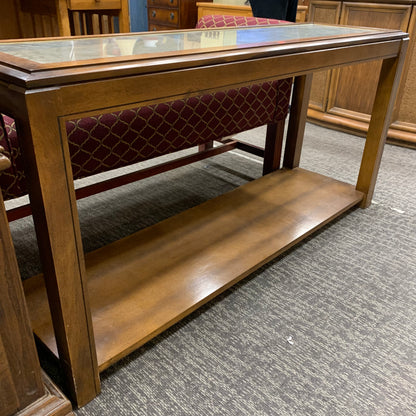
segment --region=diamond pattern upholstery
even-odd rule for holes
[[[260,18],[244,16],[222,15],[208,15],[202,17],[197,23],[196,28],[208,28],[212,27],[217,28],[221,27],[244,26],[265,25],[276,24],[289,23],[289,22],[282,20],[264,18]]]
[[[284,89],[285,94],[278,94],[277,81],[246,87],[159,104],[74,120],[67,123],[67,128],[74,178],[80,178],[187,148],[266,124],[284,118],[286,114],[291,84],[287,79],[284,83],[280,82],[280,88]]]
[[[5,200],[14,198],[23,195],[28,192],[26,190],[22,160],[21,150],[19,146],[18,141],[15,124],[15,121],[9,117],[0,115],[0,145],[5,149],[4,154],[11,160],[11,167],[1,172],[0,173],[0,185]]]
[[[266,124],[282,120],[287,116],[291,86],[291,79],[286,79],[201,95],[169,102],[71,120],[66,125],[74,179],[81,178],[212,141]],[[12,162],[12,167],[0,174],[0,183],[5,199],[15,198],[27,193],[21,154],[14,119],[3,116],[0,132],[0,143],[5,149]],[[282,23],[278,20],[236,16],[205,16],[198,23],[197,28]]]

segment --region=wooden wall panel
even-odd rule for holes
[[[331,83],[331,93],[329,97],[327,112],[340,114],[341,109],[347,109],[349,117],[353,116],[351,112],[357,112],[357,119],[369,119],[372,109],[377,85],[378,75],[380,72],[381,62],[372,62],[363,64],[345,67],[335,71]],[[411,5],[376,4],[354,3],[343,3],[340,24],[345,25],[399,29],[406,31],[410,20],[411,9]]]
[[[339,22],[341,10],[341,2],[322,0],[324,1],[315,1],[309,8],[308,20],[320,23],[325,23],[336,24]],[[327,99],[330,80],[331,78],[331,71],[321,71],[314,74],[309,105],[312,108],[322,111],[326,110]]]
[[[416,41],[414,37],[412,37],[407,54],[407,70],[405,69],[407,76],[403,81],[399,93],[400,105],[398,106],[397,113],[395,120],[400,120],[400,123],[415,123],[416,119],[416,60],[415,45]],[[410,24],[408,29],[409,33],[414,33],[416,24],[416,6],[413,7]],[[414,128],[416,134],[416,125]]]
[[[392,123],[389,129],[387,138],[388,142],[415,148],[416,144],[416,58],[415,54],[416,0],[379,0],[373,1],[311,0],[310,5],[309,21],[320,23],[332,23],[345,25],[399,29],[405,32],[409,33],[410,41],[401,81],[392,118]],[[369,123],[375,92],[377,75],[381,69],[379,61],[335,69],[330,73],[317,73],[314,78],[308,112],[309,120],[328,127],[360,135],[366,135]],[[334,10],[342,4],[338,20],[335,19]]]

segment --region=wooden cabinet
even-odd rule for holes
[[[184,29],[195,28],[197,21],[197,11],[196,0],[147,0],[148,16],[148,29],[152,31],[161,30]]]
[[[363,2],[349,2],[325,0],[310,0],[309,20],[315,22],[358,26],[400,29],[409,33],[411,39],[397,99],[388,136],[388,141],[407,146],[416,147],[416,87],[415,83],[416,73],[416,64],[414,54],[414,43],[415,7],[411,1]],[[367,132],[374,98],[374,91],[381,66],[381,62],[371,62],[352,67],[344,67],[326,72],[315,73],[314,78],[308,112],[309,119],[320,124],[362,135]]]

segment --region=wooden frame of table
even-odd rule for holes
[[[408,41],[407,33],[380,29],[361,35],[346,35],[292,42],[260,44],[238,48],[218,48],[174,54],[108,59],[42,66],[0,53],[0,111],[15,117],[25,158],[25,167],[44,274],[25,281],[25,291],[35,333],[59,358],[67,381],[67,392],[77,405],[81,406],[96,396],[100,389],[99,372],[152,338],[259,267],[353,206],[366,207],[370,204]],[[289,76],[295,77],[284,158],[283,168],[244,185],[228,193],[87,255],[84,260],[65,125],[67,119],[165,101]],[[299,166],[312,73],[317,70],[382,58],[383,63],[371,121],[356,187],[300,168]]]

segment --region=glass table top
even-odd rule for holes
[[[0,42],[0,52],[40,64],[48,64],[90,60],[115,57],[148,56],[156,54],[170,55],[192,51],[202,52],[220,48],[248,48],[272,43],[285,44],[300,41],[314,40],[318,38],[327,38],[349,36],[357,36],[379,32],[381,29],[318,25],[310,23],[269,26],[261,26],[181,31],[173,31],[161,33],[148,32],[136,34],[54,39],[46,39],[26,41],[16,41]]]

